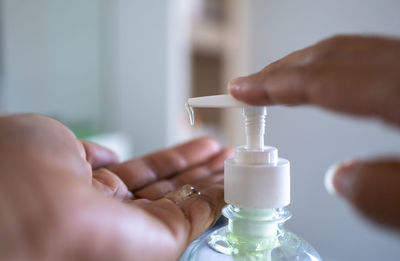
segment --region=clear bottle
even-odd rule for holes
[[[266,107],[248,106],[237,101],[228,95],[218,95],[188,99],[188,105],[195,107],[243,107],[243,112],[247,144],[236,148],[234,158],[225,160],[224,175],[225,200],[228,204],[221,213],[228,219],[228,224],[202,236],[189,251],[189,260],[198,261],[204,260],[211,261],[216,260],[255,261],[315,261],[322,260],[317,252],[312,246],[302,239],[284,228],[283,223],[292,216],[286,207],[290,202],[290,164],[288,160],[278,157],[278,151],[275,147],[265,146],[264,142]],[[188,106],[188,110],[191,114],[191,122],[193,122],[193,111]]]
[[[291,213],[285,208],[259,209],[250,209],[240,208],[229,205],[223,209],[223,214],[228,220],[228,224],[209,233],[196,242],[190,251],[188,261],[199,261],[203,260],[212,261],[223,261],[227,260],[242,261],[315,261],[322,260],[317,252],[311,245],[301,238],[284,228],[283,223],[291,217]]]

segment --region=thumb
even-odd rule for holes
[[[377,223],[395,228],[400,230],[400,159],[394,159],[375,160],[371,161],[355,160],[342,164],[331,167],[328,171],[325,178],[325,182],[327,190],[344,198],[366,217]]]

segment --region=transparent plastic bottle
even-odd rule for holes
[[[201,238],[193,247],[190,251],[188,260],[193,261],[199,261],[204,260],[211,261],[218,260],[223,261],[227,260],[242,261],[315,261],[322,260],[316,250],[307,242],[293,233],[288,231],[284,228],[283,223],[291,217],[291,213],[285,208],[259,209],[253,209],[239,208],[228,204],[223,210],[223,214],[228,220],[228,224],[209,233]]]

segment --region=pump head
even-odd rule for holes
[[[225,201],[230,204],[240,207],[249,208],[273,208],[287,206],[290,202],[290,166],[289,161],[278,157],[278,152],[276,148],[264,145],[264,140],[267,110],[265,106],[251,106],[238,101],[229,95],[216,95],[188,99],[187,106],[188,112],[193,114],[191,107],[226,108],[233,107],[239,107],[243,108],[242,113],[244,117],[246,140],[246,145],[237,147],[235,151],[235,158],[225,160],[225,180],[224,184],[225,188]]]

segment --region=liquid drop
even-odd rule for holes
[[[195,125],[194,124],[194,111],[192,106],[191,106],[187,103],[185,103],[185,107],[187,112],[188,112],[190,123],[191,126]]]

